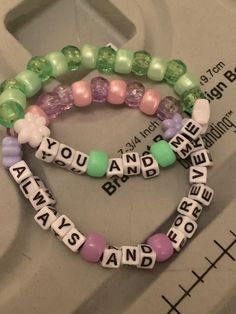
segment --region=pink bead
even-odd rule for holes
[[[80,251],[80,254],[86,261],[91,262],[98,262],[100,259],[106,247],[106,239],[102,236],[98,234],[93,233],[89,235],[88,235],[85,242]]]
[[[156,254],[156,258],[157,262],[162,262],[167,260],[173,255],[174,251],[174,249],[170,239],[169,239],[167,235],[159,233],[153,235],[147,240],[147,244],[150,245],[155,252]]]
[[[107,97],[107,101],[112,104],[119,105],[124,103],[126,95],[127,84],[126,83],[124,80],[111,80],[110,83]]]
[[[82,81],[82,80],[72,84],[71,89],[72,87],[72,92],[74,100],[74,104],[79,107],[82,107],[90,105],[92,101],[92,96],[90,86],[90,84],[85,81]]]
[[[33,105],[29,106],[26,110],[26,114],[28,112],[30,112],[35,115],[38,116],[44,117],[46,119],[46,123],[47,127],[49,124],[49,120],[50,122],[48,115],[37,105]]]
[[[160,102],[160,93],[153,89],[148,89],[145,93],[140,104],[139,109],[144,113],[148,115],[153,115],[156,113],[158,106]]]

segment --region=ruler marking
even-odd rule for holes
[[[190,292],[189,294],[189,290],[186,290],[181,284],[177,285],[181,288],[179,289],[183,289],[181,290],[185,292],[184,293],[188,296],[191,297]]]
[[[202,276],[200,276],[193,270],[192,269],[192,273],[199,279],[197,280],[203,283],[204,283],[204,279],[203,281]]]
[[[213,268],[217,269],[217,265],[216,267],[215,262],[212,262],[209,258],[205,257],[205,258],[208,262]]]
[[[160,296],[167,302],[165,303],[169,303],[168,304],[171,308],[168,312],[167,314],[170,314],[174,309],[175,313],[180,314],[182,313],[180,312],[179,312],[175,305],[173,305],[164,295]]]
[[[234,233],[231,229],[230,232],[236,239],[236,233]]]
[[[221,248],[221,249],[224,253],[225,254],[229,257],[234,261],[235,261],[235,258],[227,251],[229,251],[229,247],[225,248],[217,241],[215,239],[214,242],[217,246]]]

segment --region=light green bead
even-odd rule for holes
[[[81,51],[82,59],[82,65],[87,68],[90,69],[95,69],[96,67],[96,63],[98,52],[98,48],[88,44],[86,44],[82,47]]]
[[[173,164],[176,160],[176,156],[172,149],[171,148],[170,144],[166,141],[165,140],[161,140],[151,146],[150,151],[153,156],[161,167],[167,167]]]
[[[108,164],[108,154],[102,151],[93,150],[92,152],[91,150],[88,160],[87,173],[89,176],[96,177],[101,177],[105,175],[107,170]]]
[[[12,128],[16,120],[25,118],[24,117],[24,112],[23,108],[19,104],[9,100],[5,102],[0,105],[0,124],[7,128]]]
[[[168,63],[168,60],[165,59],[160,57],[153,57],[148,70],[147,75],[149,79],[156,81],[162,81],[164,78]]]
[[[202,98],[203,98],[204,100],[205,96],[201,90],[197,87],[198,88],[193,88],[189,90],[186,90],[181,96],[181,104],[184,112],[189,113],[191,116],[193,108],[193,107],[197,99]]]
[[[12,101],[19,104],[24,109],[25,109],[27,104],[26,99],[26,95],[19,90],[15,89],[6,89],[0,96],[0,105],[8,101]]]
[[[10,79],[3,81],[0,86],[0,92],[1,94],[4,90],[9,89],[17,89],[24,93],[25,93],[25,90],[23,85],[18,82],[14,79]]]
[[[62,52],[52,52],[48,54],[45,58],[48,60],[52,67],[52,76],[56,78],[64,74],[68,71],[68,64],[66,58],[63,54]]]
[[[185,64],[180,60],[176,59],[178,60],[170,60],[168,63],[167,69],[166,70],[165,77],[164,77],[167,83],[172,86],[176,83],[179,78],[187,72],[187,68]]]
[[[199,81],[192,73],[188,72],[187,72],[178,79],[174,86],[174,89],[177,94],[181,96],[184,92],[190,89],[199,87],[200,86],[200,82]]]
[[[133,52],[123,48],[119,49],[118,50],[116,56],[115,62],[115,66],[114,68],[115,72],[124,74],[128,74],[131,72],[132,68],[133,57],[134,53]]]
[[[24,86],[26,96],[29,97],[31,97],[35,95],[41,88],[42,84],[41,80],[37,74],[29,70],[25,70],[17,75],[15,79],[21,84]]]

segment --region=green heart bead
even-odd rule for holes
[[[94,177],[101,177],[105,175],[107,170],[108,164],[108,156],[106,152],[96,150],[92,150],[89,155],[88,161],[87,172],[88,175]]]
[[[6,101],[0,105],[0,124],[7,128],[12,128],[16,120],[25,118],[24,117],[24,111],[21,105],[13,101]]]
[[[176,156],[172,149],[171,148],[170,144],[166,141],[165,140],[161,140],[156,143],[155,143],[151,146],[150,151],[153,156],[161,167],[167,167],[173,164],[176,160]]]

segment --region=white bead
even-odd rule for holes
[[[201,136],[197,137],[195,140],[191,140],[191,142],[193,146],[193,152],[200,150],[205,149],[205,146],[203,140]]]
[[[212,200],[214,195],[214,191],[209,186],[202,184],[195,184],[191,186],[191,187],[188,194],[188,197],[206,206],[207,206],[210,204]]]
[[[122,159],[120,158],[113,158],[109,159],[108,167],[106,175],[108,179],[109,178],[115,175],[119,177],[122,177],[124,173]]]
[[[72,162],[69,166],[68,169],[73,172],[77,174],[82,174],[86,172],[87,171],[88,159],[88,155],[87,155],[84,153],[79,151],[75,151]]]
[[[213,164],[213,162],[210,154],[208,150],[204,149],[191,153],[191,161],[194,167],[195,166],[212,166]]]
[[[54,196],[51,191],[47,188],[46,189],[44,188],[45,193],[47,194],[51,201],[50,205],[52,205],[56,204],[56,201]]]
[[[204,124],[200,126],[202,126],[201,134],[205,134],[207,131],[209,125],[208,124]]]
[[[198,226],[196,222],[190,218],[186,216],[180,215],[178,215],[175,220],[172,226],[173,227],[179,230],[183,233],[184,233],[187,238],[191,238],[195,232]]]
[[[173,246],[175,250],[175,251],[179,252],[183,247],[187,241],[187,238],[184,233],[177,229],[172,226],[167,233],[167,235],[171,241]]]
[[[198,219],[202,211],[202,206],[196,201],[186,197],[183,197],[177,208],[177,210],[179,213],[188,217],[195,221]]]
[[[154,267],[156,260],[156,254],[155,252],[150,245],[144,244],[140,244],[138,245],[139,255],[139,262],[137,266],[137,268],[146,269],[151,269]]]
[[[207,124],[208,124],[210,117],[210,104],[208,100],[206,99],[197,99],[194,104],[192,112],[192,119],[202,125]]]
[[[68,232],[73,228],[75,227],[74,223],[65,215],[60,215],[55,222],[51,225],[51,229],[58,238],[61,239],[65,236],[67,232]]]
[[[140,174],[141,167],[139,154],[137,152],[133,152],[131,153],[126,153],[122,155],[123,166],[124,170],[124,174],[129,176],[133,175],[137,175]]]
[[[20,188],[22,192],[27,199],[34,193],[40,189],[39,183],[38,183],[37,179],[36,179],[32,176],[25,180],[20,184]]]
[[[64,144],[60,143],[58,151],[56,156],[53,162],[59,166],[62,167],[68,167],[70,166],[72,162],[74,157],[75,151],[74,149]]]
[[[31,176],[32,176],[32,174],[28,166],[25,162],[26,161],[21,160],[9,168],[9,170],[11,174],[15,181],[19,184],[24,180]]]
[[[107,247],[109,248],[105,248],[102,258],[101,265],[106,268],[119,268],[121,264],[122,253],[120,249],[113,247]]]
[[[198,183],[202,183],[206,184],[207,180],[207,168],[202,166],[191,166],[189,170],[189,180],[190,184]]]
[[[31,130],[27,128],[26,128],[21,131],[20,132],[18,135],[18,141],[20,144],[24,144],[28,142],[30,140]]]
[[[49,137],[44,137],[38,149],[35,154],[36,158],[43,160],[44,162],[48,162],[48,163],[52,162],[55,158],[57,154],[59,147],[59,142]]]
[[[187,121],[182,128],[180,132],[185,135],[192,139],[196,139],[201,133],[202,128],[200,124],[196,122],[192,119],[188,119]]]
[[[38,211],[34,217],[34,219],[40,227],[44,230],[48,230],[51,226],[53,222],[57,219],[57,212],[55,208],[48,206],[46,206],[44,207]]]
[[[73,252],[78,252],[80,247],[82,246],[86,239],[84,235],[77,230],[76,228],[71,228],[62,239],[62,242]]]
[[[139,251],[137,246],[123,246],[121,247],[122,253],[122,264],[125,265],[132,265],[137,266],[139,263]]]
[[[144,178],[152,178],[158,175],[159,175],[160,171],[159,172],[159,167],[157,162],[151,154],[147,154],[149,155],[142,156],[140,159],[141,164],[141,168],[142,174]]]
[[[32,205],[36,211],[37,211],[42,208],[48,205],[52,205],[55,204],[55,200],[51,198],[50,197],[46,192],[46,191],[42,189],[39,189],[35,191],[35,192],[30,195],[29,200]]]
[[[172,150],[176,152],[180,157],[181,159],[185,159],[186,158],[191,154],[193,150],[193,146],[189,140],[181,134],[176,134],[169,142],[169,143],[171,146]]]
[[[39,188],[46,189],[46,187],[44,183],[41,179],[41,178],[37,176],[33,176],[33,177],[37,184]]]

